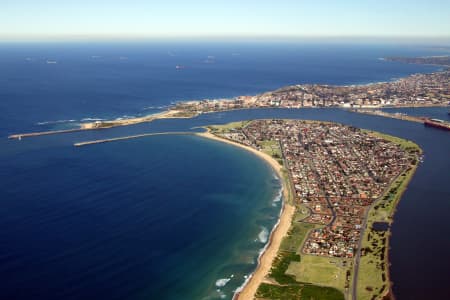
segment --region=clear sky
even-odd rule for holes
[[[365,36],[392,37],[402,36],[409,37],[450,37],[450,0],[259,0],[74,0],[0,0],[0,39],[31,39],[87,37],[171,37],[210,36],[221,37],[256,36],[285,37],[292,36],[315,37]]]

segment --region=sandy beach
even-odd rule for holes
[[[214,135],[209,132],[199,133],[197,135],[207,138],[231,144],[251,152],[260,157],[270,164],[282,182],[283,188],[283,206],[279,221],[271,234],[268,245],[265,252],[260,257],[257,268],[241,291],[236,295],[234,299],[246,300],[247,299],[253,299],[259,286],[263,281],[265,277],[271,269],[272,263],[277,254],[283,238],[287,233],[291,225],[291,223],[295,210],[295,206],[287,203],[289,195],[288,191],[289,187],[287,183],[283,179],[281,171],[281,167],[277,161],[269,155],[247,146],[225,139],[223,139]]]

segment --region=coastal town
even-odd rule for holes
[[[363,85],[337,86],[314,84],[301,84],[287,87],[253,96],[241,96],[230,99],[222,99],[190,101],[177,103],[172,109],[196,114],[237,109],[264,108],[295,108],[318,107],[365,108],[396,107],[421,106],[444,106],[450,104],[450,71],[446,70],[440,72],[425,74],[416,74],[390,82],[386,82]]]
[[[295,252],[302,256],[311,256],[332,259],[339,259],[341,264],[345,265],[346,275],[343,281],[342,291],[349,295],[352,283],[356,292],[357,279],[353,273],[358,267],[362,238],[367,227],[368,213],[376,203],[377,207],[389,205],[393,198],[383,197],[397,178],[410,171],[417,165],[420,159],[420,148],[403,147],[399,144],[356,128],[335,123],[297,120],[254,120],[237,127],[230,127],[223,131],[211,126],[210,130],[215,136],[250,147],[259,151],[266,151],[269,144],[271,156],[285,167],[290,186],[293,203],[299,209],[303,210],[303,217],[293,221],[312,226]],[[385,266],[379,272],[385,283],[382,289],[386,290],[386,279]],[[385,221],[390,222],[388,214]],[[352,275],[355,282],[351,282]],[[387,263],[383,260],[380,264]]]
[[[404,1],[387,0],[271,1],[232,0],[200,1],[5,0],[0,11],[0,300],[437,300],[450,299],[450,255],[450,99],[450,0]]]
[[[397,203],[421,159],[421,149],[411,142],[335,123],[314,121],[273,119],[238,122],[231,125],[208,126],[208,133],[184,132],[148,133],[73,143],[78,147],[165,134],[186,134],[197,135],[229,142],[268,155],[283,172],[277,174],[283,182],[283,188],[289,196],[283,194],[284,204],[282,214],[288,213],[289,218],[284,220],[284,231],[278,236],[279,244],[262,253],[276,253],[267,258],[269,269],[257,276],[258,270],[251,276],[261,279],[255,284],[247,284],[242,299],[293,299],[301,293],[305,295],[327,293],[332,296],[325,299],[390,299],[391,287],[388,258],[390,227]],[[450,69],[428,74],[416,74],[390,82],[348,86],[335,86],[316,84],[299,84],[252,96],[240,96],[230,99],[201,100],[180,102],[157,114],[126,119],[104,120],[80,124],[79,128],[9,135],[10,140],[45,135],[104,129],[119,126],[126,126],[163,119],[192,118],[201,114],[239,109],[276,108],[322,108],[333,107],[344,108],[356,113],[379,116],[423,123],[427,126],[449,129],[448,123],[437,119],[409,116],[402,113],[390,113],[380,109],[385,107],[450,106]]]
[[[366,109],[377,109],[393,107],[413,107],[450,106],[450,56],[438,57],[406,58],[401,57],[383,58],[382,60],[404,63],[432,64],[442,66],[443,70],[426,74],[416,74],[388,82],[373,83],[364,85],[354,85],[340,86],[317,84],[299,84],[255,95],[245,95],[232,98],[195,100],[175,102],[166,110],[155,114],[123,119],[100,120],[80,123],[78,128],[38,132],[11,134],[9,138],[18,139],[29,137],[52,134],[67,133],[82,130],[90,130],[105,129],[120,126],[125,126],[154,121],[160,119],[192,118],[205,113],[209,113],[242,109],[275,108],[297,109],[302,108],[339,108],[348,109],[354,112],[417,121],[424,123],[425,119],[412,118],[369,111]],[[449,127],[449,123],[444,126]]]
[[[368,135],[356,128],[332,123],[298,121],[294,120],[258,120],[250,123],[240,131],[222,134],[227,138],[260,150],[262,141],[275,140],[279,143],[289,171],[296,197],[296,202],[305,204],[311,213],[303,222],[328,226],[313,231],[304,246],[303,253],[334,257],[353,257],[360,237],[361,228],[366,210],[388,188],[391,181],[418,159],[415,155],[410,155],[397,145],[377,137]]]

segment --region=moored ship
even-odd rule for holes
[[[427,119],[425,120],[424,121],[424,125],[427,126],[433,127],[441,129],[450,130],[450,123],[447,122],[443,120],[437,119]]]

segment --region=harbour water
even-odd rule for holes
[[[19,132],[73,127],[82,119],[115,118],[158,111],[173,101],[203,98],[229,97],[260,92],[295,83],[357,84],[388,80],[413,73],[435,71],[437,67],[381,62],[378,57],[397,55],[426,55],[436,51],[420,47],[406,49],[389,46],[335,46],[287,44],[280,45],[246,44],[158,44],[130,45],[14,44],[0,45],[0,137],[0,283],[0,298],[32,299],[87,299],[92,298],[123,299],[228,299],[254,269],[257,256],[265,244],[280,211],[279,190],[281,186],[268,165],[245,151],[228,145],[194,136],[151,136],[139,139],[75,148],[75,142],[143,133],[190,130],[194,127],[257,118],[299,118],[334,121],[383,132],[413,140],[425,150],[425,158],[400,203],[392,228],[391,271],[395,295],[400,299],[445,298],[449,291],[443,280],[449,276],[450,260],[446,256],[450,227],[445,220],[450,207],[449,167],[450,140],[447,132],[424,127],[420,124],[357,114],[338,109],[315,109],[293,110],[278,109],[246,110],[202,115],[193,119],[163,120],[127,127],[18,140],[6,140],[7,135]],[[427,113],[426,109],[412,109],[412,113]],[[214,62],[203,63],[207,56],[214,56]],[[446,108],[433,108],[440,115]],[[176,70],[174,65],[186,65],[184,69]],[[46,64],[47,59],[55,60],[57,64]]]

